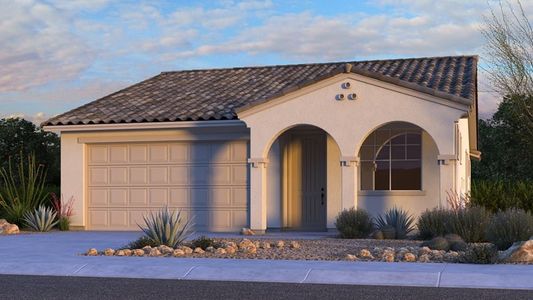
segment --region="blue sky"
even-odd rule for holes
[[[495,2],[482,0],[460,1],[399,0],[353,1],[342,0],[318,1],[292,0],[282,1],[142,1],[76,0],[67,1],[0,0],[0,116],[23,116],[37,122],[93,100],[163,71],[185,69],[353,60],[468,54],[483,54],[483,38],[480,33],[482,17]],[[482,92],[480,96],[480,111],[487,116],[496,108],[498,98],[494,93]],[[481,91],[491,91],[484,77],[480,75]],[[533,12],[533,4],[526,2],[526,12]]]

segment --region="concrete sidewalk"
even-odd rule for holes
[[[257,260],[221,259],[169,258],[129,257],[89,257],[78,255],[91,247],[102,249],[108,247],[119,247],[137,237],[140,233],[124,232],[119,233],[99,232],[58,232],[45,234],[33,234],[14,236],[0,236],[0,274],[43,275],[172,279],[185,280],[211,280],[307,283],[413,286],[521,289],[533,289],[533,265],[490,265],[398,263],[328,261]]]

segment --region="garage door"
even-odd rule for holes
[[[171,208],[177,208],[183,211],[187,217],[194,216],[195,230],[226,231],[235,231],[247,226],[247,145],[246,141],[211,141],[204,142],[133,143],[121,144],[88,144],[87,161],[87,211],[88,229],[99,230],[138,230],[137,224],[143,224],[142,216],[167,205]]]

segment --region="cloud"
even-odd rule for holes
[[[59,9],[51,5],[29,1],[9,1],[2,4],[3,8],[0,12],[0,66],[0,92],[21,91],[53,81],[74,78],[90,65],[94,55],[84,41],[69,31],[70,21]]]

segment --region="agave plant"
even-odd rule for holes
[[[50,231],[58,222],[56,219],[56,212],[52,208],[48,208],[43,205],[41,205],[32,212],[26,212],[24,215],[24,220],[27,225],[35,231],[44,232]]]
[[[380,230],[391,227],[395,229],[395,239],[405,239],[409,233],[413,231],[415,227],[414,224],[414,218],[406,211],[400,208],[394,207],[386,212],[384,216],[379,216],[375,219],[376,229]]]
[[[155,243],[158,245],[165,245],[174,248],[183,243],[184,240],[192,234],[191,228],[192,226],[190,220],[183,221],[180,211],[170,211],[168,207],[166,207],[156,212],[152,212],[147,216],[143,216],[145,227],[138,225],[145,235]]]

